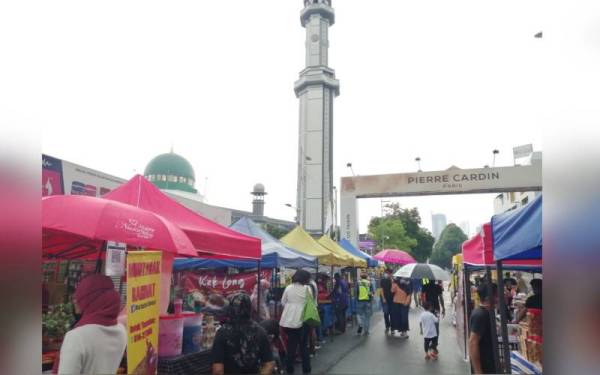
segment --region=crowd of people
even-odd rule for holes
[[[281,296],[282,312],[280,318],[276,320],[271,315],[263,297],[259,298],[257,287],[250,295],[243,293],[234,294],[223,300],[214,299],[202,312],[217,317],[222,327],[216,332],[212,349],[212,373],[217,375],[247,373],[271,374],[276,370],[290,374],[295,372],[296,363],[300,361],[302,373],[307,374],[312,372],[311,358],[323,338],[322,328],[307,324],[304,315],[308,299],[312,299],[316,306],[320,300],[325,299],[331,304],[334,325],[332,334],[342,334],[346,332],[350,300],[356,300],[357,334],[366,336],[371,333],[371,320],[378,295],[384,313],[385,334],[407,339],[409,330],[409,310],[414,299],[415,305],[424,307],[420,320],[427,359],[437,359],[440,314],[445,315],[442,286],[438,283],[426,280],[417,284],[411,279],[392,278],[392,270],[387,269],[379,281],[374,280],[373,274],[359,273],[357,282],[350,284],[345,274],[335,273],[332,288],[325,288],[321,282],[317,283],[308,271],[297,270]],[[115,292],[111,279],[105,276],[95,275],[83,279],[75,293],[74,302],[81,317],[64,339],[57,373],[90,373],[101,372],[114,373],[120,364],[126,344],[126,329],[119,320],[119,295]],[[271,285],[265,280],[261,280],[261,293],[267,293]]]

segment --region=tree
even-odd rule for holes
[[[277,239],[279,239],[286,235],[289,231],[288,229],[282,227],[267,223],[265,223],[261,225],[264,230]]]
[[[416,244],[411,250],[411,254],[417,262],[424,262],[431,256],[433,246],[435,239],[427,229],[420,227],[421,221],[420,213],[417,208],[407,209],[401,208],[399,203],[386,204],[388,211],[386,217],[398,218],[402,223],[405,229],[407,236],[417,241]]]
[[[459,253],[461,250],[462,244],[468,238],[460,228],[452,223],[446,226],[440,235],[439,240],[434,244],[433,251],[430,262],[444,268],[450,268],[452,256]]]
[[[369,233],[372,238],[377,241],[379,249],[382,250],[384,245],[387,248],[394,248],[404,250],[412,253],[412,249],[417,246],[417,241],[409,236],[400,218],[388,217],[383,218],[377,217],[372,218],[369,227]]]

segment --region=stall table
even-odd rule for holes
[[[211,350],[206,350],[201,352],[167,358],[159,358],[158,363],[158,374],[163,375],[175,375],[198,374],[210,374],[212,370]]]

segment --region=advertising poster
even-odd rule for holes
[[[63,184],[62,167],[62,161],[46,155],[42,155],[42,196],[59,195],[64,194]]]
[[[128,337],[127,354],[128,374],[145,375],[153,375],[157,373],[158,350],[159,306],[161,261],[161,251],[140,251],[127,253],[127,321]]]
[[[192,294],[195,300],[202,302],[206,302],[211,294],[218,294],[224,296],[228,296],[235,293],[243,291],[250,295],[252,292],[257,282],[257,272],[255,271],[236,274],[232,275],[228,275],[223,272],[206,271],[202,272],[187,271],[182,273],[181,284],[186,294]],[[272,269],[266,269],[261,271],[261,279],[271,281],[272,273]]]
[[[120,243],[112,241],[107,241],[106,252],[105,274],[112,277],[115,276],[123,276],[125,272],[126,254],[127,245],[124,243]]]

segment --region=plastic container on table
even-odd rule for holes
[[[159,321],[159,340],[158,353],[159,357],[172,357],[182,355],[182,345],[183,337],[184,319],[184,315],[161,315]]]
[[[191,312],[184,312],[182,315],[184,316],[183,333],[183,341],[182,350],[183,354],[187,354],[196,353],[202,350],[202,332],[203,314],[199,314]]]

